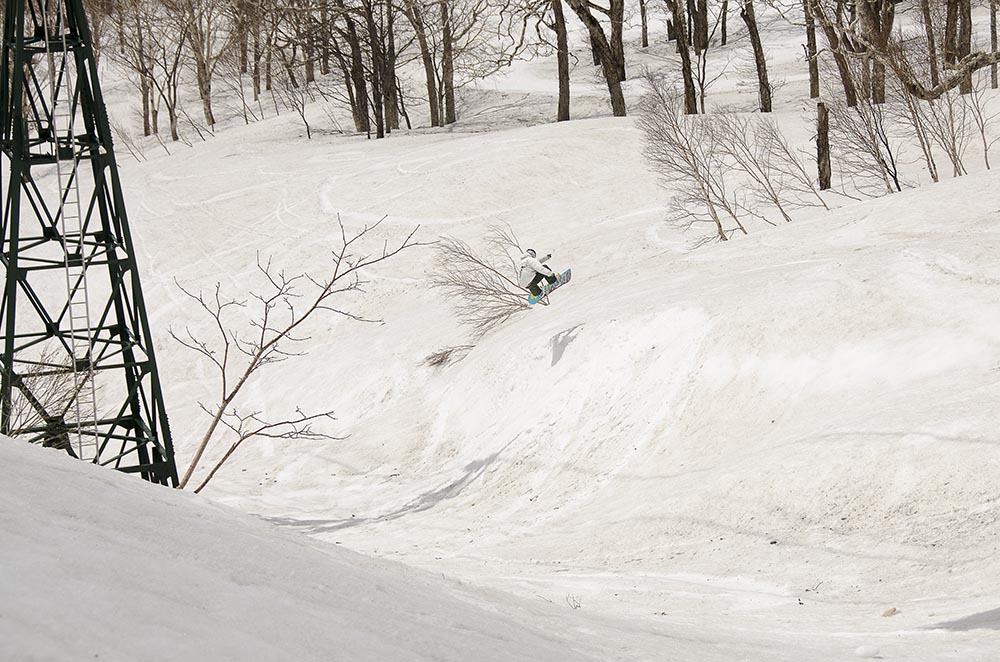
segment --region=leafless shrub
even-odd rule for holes
[[[7,420],[9,436],[45,446],[68,450],[70,446],[70,433],[76,426],[66,420],[75,417],[71,414],[81,389],[89,387],[92,374],[87,372],[75,376],[63,352],[49,350],[33,361],[22,361],[11,377],[11,409]]]
[[[135,160],[141,162],[147,160],[144,154],[144,149],[141,143],[124,124],[113,117],[109,116],[109,124],[116,142],[125,146]]]
[[[693,116],[681,114],[680,101],[662,79],[648,76],[651,93],[644,99],[639,124],[646,134],[645,155],[675,194],[675,201],[688,226],[700,220],[712,223],[717,239],[726,240],[736,231],[747,232],[749,220],[756,219],[772,225],[779,221],[791,222],[795,210],[807,207],[830,209],[825,194],[820,192],[816,179],[808,172],[800,154],[788,141],[771,118],[762,115],[723,111],[709,115]]]
[[[933,144],[927,124],[926,112],[923,106],[927,103],[909,93],[896,76],[891,78],[889,88],[890,97],[893,102],[890,108],[895,117],[896,122],[903,126],[907,126],[917,140],[926,167],[933,182],[939,182],[939,175],[936,161],[934,155]]]
[[[818,179],[810,175],[799,151],[790,144],[773,120],[758,116],[760,124],[757,133],[758,139],[767,145],[766,156],[768,165],[781,178],[785,192],[795,197],[795,206],[802,207],[820,206],[827,210],[831,209],[819,187]],[[833,190],[827,194],[836,194]]]
[[[1000,138],[992,136],[992,128],[1000,112],[995,107],[996,95],[989,90],[986,76],[976,76],[972,92],[964,97],[968,110],[982,146],[985,165],[987,169],[991,169],[989,154],[990,149]]]
[[[900,156],[901,142],[889,108],[886,104],[874,102],[870,91],[870,74],[867,61],[853,57],[846,60],[850,75],[855,82],[864,81],[859,87],[861,91],[854,106],[850,106],[842,96],[834,95],[827,104],[830,112],[831,145],[836,145],[835,159],[843,178],[851,181],[859,193],[871,196],[902,191],[903,186],[909,186],[900,173]],[[828,78],[842,73],[826,70]]]
[[[244,388],[266,367],[304,353],[292,351],[291,347],[301,347],[310,340],[302,331],[309,319],[319,312],[333,313],[358,321],[373,321],[358,316],[338,306],[334,301],[342,294],[360,289],[362,282],[360,275],[365,268],[384,261],[417,244],[414,240],[416,229],[393,248],[386,245],[376,254],[356,253],[357,245],[380,225],[381,221],[349,236],[340,222],[340,244],[333,252],[330,270],[318,277],[305,273],[289,275],[258,257],[257,266],[263,285],[241,299],[224,294],[218,282],[212,293],[194,292],[177,285],[211,319],[212,337],[206,339],[185,328],[183,332],[170,329],[170,335],[183,346],[201,355],[217,371],[220,387],[219,400],[210,404],[198,403],[210,420],[179,486],[186,487],[220,428],[228,429],[232,438],[229,448],[202,479],[195,492],[204,488],[222,466],[245,441],[258,437],[285,439],[326,439],[334,437],[312,427],[315,421],[332,418],[332,411],[306,413],[296,407],[295,412],[273,420],[266,420],[259,411],[239,409],[239,399]]]
[[[931,142],[944,152],[952,166],[952,172],[955,177],[967,174],[963,159],[971,139],[969,109],[958,90],[952,89],[945,92],[935,100],[921,104]]]
[[[718,148],[730,157],[737,171],[744,175],[751,205],[740,203],[746,214],[774,224],[768,217],[768,210],[775,210],[785,222],[791,222],[793,210],[811,206],[829,207],[819,190],[816,181],[808,174],[799,154],[788,142],[771,118],[761,115],[722,113],[714,116],[714,139]]]
[[[458,361],[465,357],[470,350],[474,348],[474,345],[457,345],[459,346],[445,347],[435,352],[426,357],[421,364],[428,367],[442,367]]]
[[[734,199],[734,193],[728,177],[733,167],[722,151],[717,149],[716,137],[713,133],[711,116],[685,116],[681,107],[681,95],[661,76],[650,73],[646,76],[649,92],[643,98],[637,123],[645,135],[644,155],[675,194],[674,198],[678,210],[676,219],[689,227],[700,222],[712,223],[717,238],[725,242],[734,231],[747,232]]]
[[[475,337],[480,337],[517,314],[529,309],[525,296],[525,290],[514,280],[517,264],[511,253],[520,254],[520,247],[516,237],[510,227],[492,226],[486,240],[486,253],[478,252],[465,242],[454,237],[443,237],[437,244],[437,274],[432,280],[432,285],[442,289],[453,303],[461,321],[472,328]]]

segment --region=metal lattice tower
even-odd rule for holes
[[[0,308],[0,351],[2,378],[0,431],[62,449],[83,460],[141,474],[147,480],[176,487],[177,475],[170,435],[105,106],[99,84],[91,37],[81,0],[6,0],[0,85],[0,150],[10,170],[5,182],[0,256],[7,275]]]

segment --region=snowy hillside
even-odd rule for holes
[[[484,134],[412,135],[378,143],[344,140],[279,148],[277,139],[238,159],[224,141],[127,173],[152,275],[147,281],[158,325],[186,314],[169,277],[207,287],[219,277],[234,287],[251,273],[254,250],[272,252],[285,264],[321,269],[337,213],[354,226],[386,214],[396,233],[421,223],[425,239],[451,233],[475,242],[490,222],[510,222],[524,242],[555,253],[554,266],[573,266],[575,280],[546,307],[533,309],[479,342],[462,360],[437,370],[421,364],[437,348],[468,342],[445,300],[425,283],[435,264],[427,248],[375,270],[367,293],[351,309],[386,320],[374,328],[334,318],[316,326],[311,353],[277,369],[251,400],[257,406],[334,406],[345,441],[263,442],[244,449],[205,493],[316,537],[529,598],[546,600],[599,618],[625,619],[623,658],[734,659],[844,659],[875,645],[886,659],[993,659],[1000,650],[993,609],[1000,572],[996,559],[998,356],[1000,197],[989,173],[850,207],[736,241],[689,251],[690,238],[660,221],[665,198],[637,156],[639,137],[630,120],[601,119]],[[198,421],[190,394],[212,395],[186,354],[162,341],[179,453]],[[242,171],[261,174],[242,186]]]
[[[119,158],[180,468],[190,461],[207,421],[197,402],[213,403],[219,389],[210,364],[170,339],[166,329],[206,333],[212,323],[177,286],[244,297],[259,283],[258,256],[291,273],[323,274],[339,235],[338,215],[350,231],[385,218],[368,250],[417,230],[422,243],[450,235],[479,247],[492,224],[509,224],[525,246],[553,253],[552,267],[573,269],[572,283],[481,339],[471,338],[446,297],[428,283],[439,266],[433,246],[419,246],[367,271],[365,291],[338,298],[339,308],[383,322],[372,325],[329,313],[310,320],[308,352],[267,368],[248,388],[240,407],[276,416],[296,409],[337,412],[325,429],[338,440],[253,440],[240,448],[199,497],[174,493],[33,448],[0,443],[0,457],[11,475],[0,492],[5,571],[0,577],[0,658],[12,659],[467,660],[974,660],[1000,660],[1000,436],[1000,189],[989,171],[807,216],[730,242],[692,247],[701,236],[666,222],[672,200],[645,163],[635,118],[604,118],[600,85],[575,77],[575,122],[536,124],[552,108],[550,59],[524,63],[469,94],[468,119],[447,130],[401,131],[384,140],[320,134],[309,142],[290,113],[248,126],[229,126],[208,140],[139,162]],[[775,119],[799,145],[809,146],[797,36],[771,51],[793,89],[777,99]],[[722,79],[711,99],[746,104],[755,92]],[[434,351],[467,345],[447,366],[427,365]],[[210,449],[200,475],[227,450],[222,441]],[[635,79],[627,86],[631,104],[642,90]],[[234,514],[211,500],[267,520]]]
[[[477,607],[487,599],[450,581],[330,546],[317,544],[193,496],[142,483],[133,478],[74,461],[62,453],[30,447],[3,438],[0,443],[3,466],[18,468],[8,473],[0,493],[0,522],[5,533],[0,542],[5,569],[0,581],[0,657],[5,660],[256,660],[381,659],[404,660],[447,659],[507,660],[589,659],[569,631],[543,632],[538,625],[552,620],[552,609],[508,599],[496,600],[490,612]]]

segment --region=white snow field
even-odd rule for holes
[[[530,660],[837,661],[867,658],[914,661],[1000,659],[1000,187],[990,171],[823,213],[692,250],[693,235],[664,222],[671,200],[641,159],[641,137],[631,117],[524,126],[555,107],[538,80],[552,73],[536,62],[523,65],[482,97],[470,121],[450,131],[404,131],[382,141],[324,135],[307,142],[291,116],[226,129],[210,140],[140,164],[119,156],[180,467],[187,466],[206,421],[196,401],[213,402],[218,387],[209,365],[168,338],[167,326],[206,334],[211,325],[176,285],[208,291],[217,282],[235,296],[254,286],[257,253],[289,271],[321,274],[338,237],[337,214],[351,230],[386,217],[371,250],[419,225],[422,242],[449,234],[479,245],[490,224],[509,223],[525,245],[553,254],[552,267],[573,269],[573,282],[479,341],[461,360],[435,369],[423,361],[440,348],[473,343],[445,297],[427,283],[436,266],[432,247],[418,247],[370,271],[365,293],[340,300],[345,309],[385,321],[370,325],[331,315],[312,320],[309,352],[263,371],[242,406],[269,414],[336,409],[335,441],[248,441],[198,497],[174,493],[36,449],[0,444],[4,466],[0,587],[0,659],[433,660]],[[800,119],[802,70],[778,98],[777,120],[804,141],[810,132]],[[719,100],[752,102],[752,88],[724,88]],[[201,476],[229,445],[221,441],[208,454]],[[266,523],[228,512],[208,499],[263,517]],[[786,65],[799,49],[789,40]]]
[[[150,486],[125,475],[77,462],[60,452],[42,450],[0,437],[0,459],[8,470],[0,497],[1,549],[5,569],[0,578],[0,656],[4,661],[65,660],[264,660],[591,659],[567,631],[545,631],[537,624],[550,617],[535,605],[497,598],[494,611],[476,606],[481,600],[454,582],[313,541],[185,493]]]

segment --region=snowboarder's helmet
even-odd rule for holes
[[[535,250],[530,248],[526,250],[527,254],[534,258],[537,255]]]

